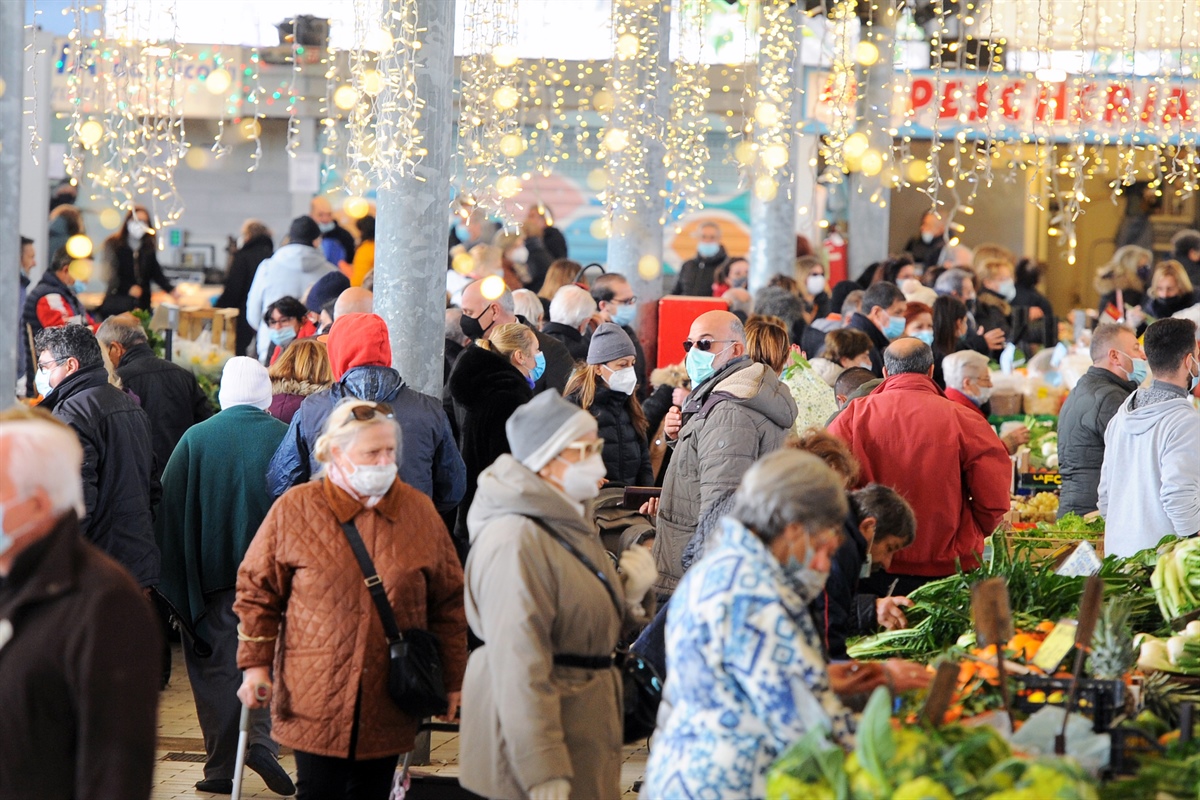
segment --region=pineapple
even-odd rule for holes
[[[1107,601],[1092,638],[1089,666],[1093,678],[1101,680],[1118,680],[1133,667],[1137,659],[1137,652],[1133,644],[1133,632],[1130,624],[1131,604],[1127,597],[1114,597]]]
[[[1142,687],[1144,708],[1159,718],[1172,729],[1179,724],[1178,708],[1185,702],[1200,704],[1200,689],[1178,682],[1178,677],[1165,672],[1155,672],[1146,676]]]

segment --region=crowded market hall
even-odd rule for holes
[[[0,0],[0,330],[0,707],[0,800],[157,800],[290,797],[332,800],[1200,800],[1200,0]]]

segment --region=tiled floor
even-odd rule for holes
[[[160,699],[159,722],[159,743],[152,796],[153,800],[200,799],[224,797],[195,791],[195,783],[203,777],[203,743],[181,653],[176,644],[172,682]],[[433,733],[430,766],[414,768],[414,773],[458,775],[458,735]],[[631,787],[642,778],[648,751],[643,747],[626,747],[622,775],[623,799],[630,800],[636,796]],[[277,798],[254,772],[245,770],[242,798]],[[280,763],[294,778],[295,766],[293,756],[285,754]]]

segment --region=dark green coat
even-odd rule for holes
[[[156,522],[156,534],[162,554],[162,576],[159,589],[187,624],[192,625],[203,611],[205,595],[235,586],[238,566],[273,502],[266,481],[267,466],[289,427],[264,411],[248,405],[237,405],[224,410],[213,417],[190,428],[177,445],[162,476],[163,494]]]

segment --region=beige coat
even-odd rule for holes
[[[468,520],[472,547],[466,568],[466,608],[469,625],[487,644],[471,653],[463,688],[460,783],[467,789],[494,800],[523,800],[533,786],[558,777],[571,780],[571,800],[609,800],[619,796],[622,747],[621,680],[618,670],[589,670],[552,665],[553,654],[600,656],[612,653],[624,623],[603,584],[557,541],[525,517],[536,514],[567,538],[606,574],[623,599],[621,582],[592,524],[573,503],[507,454],[482,473]]]

